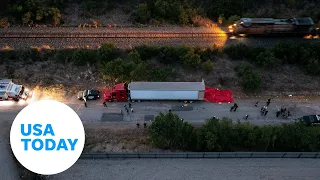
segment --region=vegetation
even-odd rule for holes
[[[138,1],[122,0],[118,1],[106,0],[78,0],[77,2],[80,6],[84,17],[89,18],[98,15],[103,15],[113,8],[122,7],[129,13],[133,13],[133,20],[138,23],[152,23],[156,25],[166,22],[184,25],[193,25],[198,26],[199,22],[195,20],[199,17],[207,17],[216,22],[227,25],[237,20],[241,17],[259,17],[290,18],[283,13],[288,11],[294,12],[294,16],[305,16],[313,18],[314,22],[319,22],[320,18],[320,11],[317,7],[317,2],[310,0],[270,1],[256,1],[250,0],[246,1],[230,0],[197,0],[148,0]],[[4,0],[0,9],[0,18],[5,17],[20,23],[25,24],[46,23],[50,22],[54,25],[61,23],[61,12],[70,13],[66,11],[66,7],[73,5],[74,1],[56,0],[52,1],[48,0],[28,0],[24,1],[12,0]],[[123,7],[124,4],[128,7]]]
[[[248,123],[243,123],[239,121],[236,124],[232,123],[232,119],[224,118],[220,119],[214,118],[209,119],[201,128],[195,128],[186,122],[182,122],[178,116],[170,112],[166,114],[161,114],[156,117],[149,128],[149,137],[154,146],[161,148],[168,148],[172,150],[199,151],[283,151],[287,152],[306,151],[320,151],[320,131],[319,127],[308,127],[299,121],[293,124],[286,124],[279,126],[268,125],[258,126]]]
[[[207,74],[213,73],[214,63],[217,59],[228,56],[236,65],[235,71],[238,75],[240,84],[244,91],[249,92],[253,92],[259,89],[261,82],[261,78],[258,72],[262,68],[273,68],[286,64],[296,65],[301,67],[307,74],[315,76],[320,75],[320,50],[320,45],[304,44],[279,44],[269,49],[250,47],[243,45],[238,45],[226,47],[222,49],[215,47],[206,48],[180,47],[165,47],[140,46],[128,51],[118,49],[111,43],[103,43],[100,48],[96,50],[86,49],[43,50],[15,51],[9,50],[0,52],[0,65],[6,62],[19,61],[26,61],[29,63],[36,61],[45,61],[50,58],[61,63],[73,63],[80,66],[89,65],[98,67],[100,73],[103,79],[124,81],[137,80],[168,81],[174,79],[176,74],[176,69],[184,69],[188,71],[202,71]]]

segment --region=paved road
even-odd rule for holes
[[[0,179],[7,180],[17,180],[20,178],[19,177],[16,165],[14,162],[13,158],[11,155],[9,143],[9,134],[12,118],[12,114],[8,113],[5,113],[0,111],[0,164],[1,162],[0,169]]]
[[[198,102],[191,104],[186,107],[182,108],[183,103],[175,102],[151,102],[131,103],[134,110],[133,114],[124,112],[124,116],[121,119],[122,122],[135,123],[138,121],[144,121],[144,115],[151,115],[155,116],[162,112],[168,112],[168,110],[178,108],[179,111],[173,111],[182,118],[191,123],[196,124],[202,123],[206,120],[214,116],[219,117],[227,117],[232,118],[236,123],[237,119],[244,121],[248,121],[252,123],[260,125],[263,124],[278,124],[292,122],[293,119],[305,115],[319,113],[320,111],[320,104],[308,102],[297,104],[287,101],[273,100],[269,107],[267,116],[261,116],[259,109],[264,104],[260,103],[258,108],[254,106],[255,102],[253,101],[244,101],[238,102],[239,107],[236,112],[231,112],[229,111],[232,104],[227,103],[223,104],[208,103]],[[84,123],[101,122],[101,120],[106,121],[113,121],[113,119],[102,119],[102,114],[117,113],[120,115],[120,109],[124,110],[123,105],[126,103],[109,103],[107,107],[103,107],[100,101],[88,101],[88,106],[86,109],[81,101],[73,101],[68,103],[67,104],[76,111]],[[12,120],[25,105],[13,104],[5,106],[0,104],[0,121],[4,115],[8,118]],[[290,105],[293,109],[292,111],[293,115],[290,119],[284,119],[276,118],[275,114],[277,109],[280,105]],[[248,120],[243,120],[247,113],[249,116]]]
[[[69,169],[57,175],[52,176],[51,179],[55,180],[66,179],[72,180],[81,179],[88,179],[103,180],[107,179],[120,180],[126,179],[135,180],[133,179],[142,180],[164,180],[162,179],[171,180],[215,180],[275,180],[318,180],[320,175],[320,161],[315,159],[139,159],[130,159],[128,160],[78,160],[78,162]]]

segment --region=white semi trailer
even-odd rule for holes
[[[133,101],[154,100],[180,100],[192,103],[193,101],[197,101],[204,100],[205,90],[205,85],[204,81],[200,82],[132,82],[128,84],[129,100]]]
[[[0,101],[7,100],[13,100],[18,101],[21,99],[26,100],[30,97],[32,96],[32,92],[25,88],[24,86],[15,84],[13,82],[11,79],[0,79]]]

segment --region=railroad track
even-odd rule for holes
[[[200,33],[186,32],[182,33],[164,32],[117,32],[95,33],[83,33],[79,32],[65,33],[45,33],[41,32],[41,33],[28,32],[24,33],[10,32],[0,32],[0,38],[202,38],[219,37],[223,37],[228,35],[225,33]]]

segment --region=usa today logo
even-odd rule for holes
[[[12,151],[19,162],[27,169],[35,173],[45,175],[50,175],[57,174],[66,170],[72,166],[79,158],[84,148],[85,134],[83,125],[78,115],[68,106],[62,103],[51,100],[42,100],[29,105],[22,110],[16,117],[12,125],[10,133],[10,140]]]

